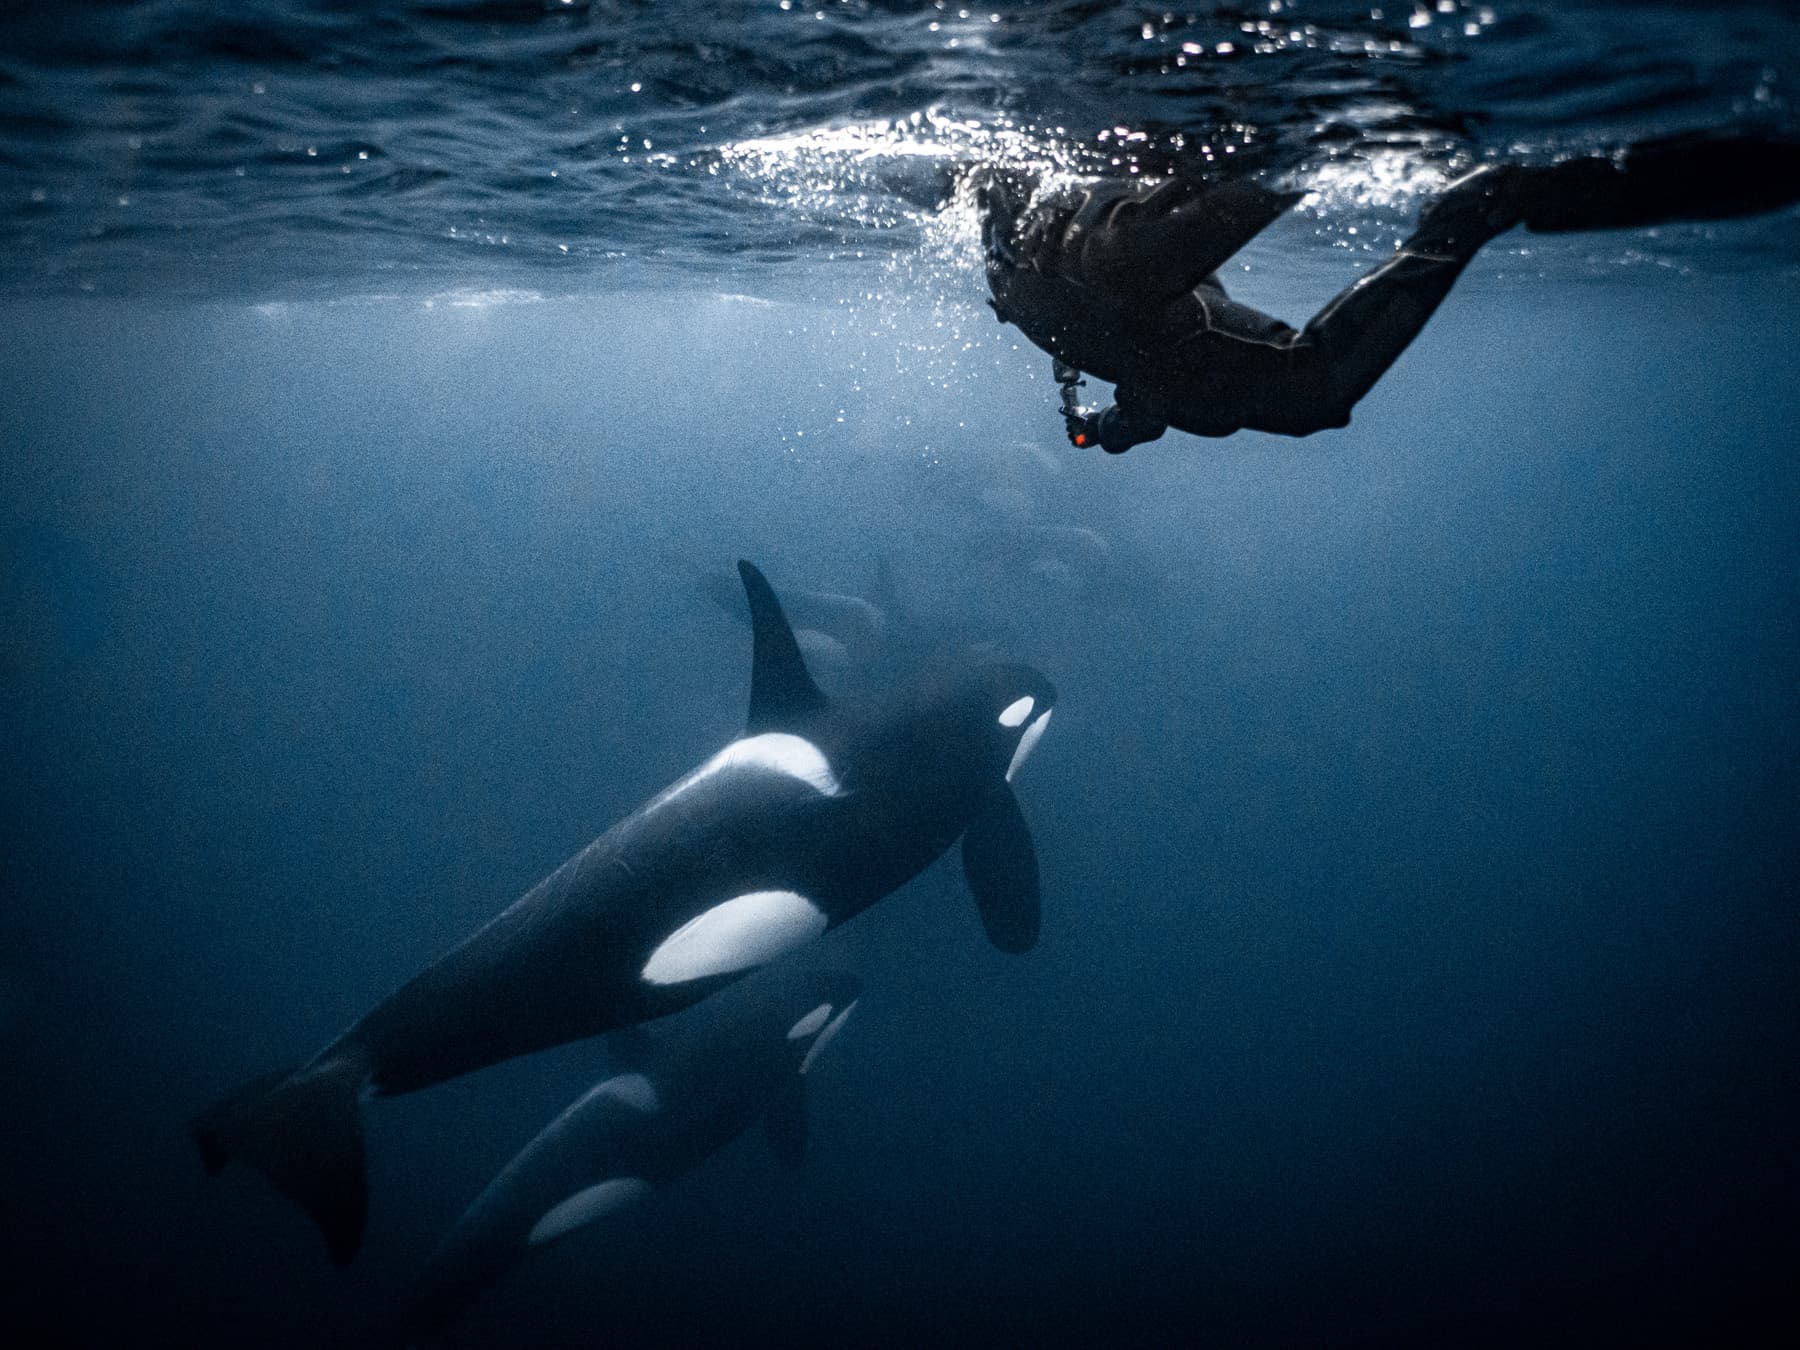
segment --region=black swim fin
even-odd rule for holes
[[[339,1056],[289,1074],[269,1074],[248,1083],[199,1116],[190,1129],[208,1175],[215,1175],[235,1157],[258,1169],[311,1216],[324,1235],[333,1261],[346,1265],[358,1252],[366,1224],[367,1190],[360,1096],[368,1076],[363,1064],[351,1056]]]
[[[1774,210],[1800,200],[1800,141],[1710,132],[1692,132],[1635,143],[1615,158],[1585,157],[1530,170],[1532,178],[1522,209],[1527,229],[1541,233],[1644,227],[1666,223],[1734,218]]]

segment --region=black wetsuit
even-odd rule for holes
[[[1612,159],[1579,159],[1541,168],[1495,164],[1466,177],[1426,205],[1415,231],[1394,256],[1349,286],[1300,330],[1231,299],[1218,279],[1217,267],[1300,198],[1245,181],[1209,185],[1175,178],[1149,191],[1137,182],[1113,182],[1034,199],[1031,183],[994,174],[981,187],[988,274],[995,312],[1060,362],[1115,384],[1116,403],[1070,433],[1079,445],[1092,436],[1114,453],[1161,435],[1169,425],[1198,436],[1221,437],[1246,429],[1300,436],[1348,424],[1351,410],[1417,335],[1473,257],[1488,240],[1522,222],[1539,231],[1590,229],[1747,214],[1800,199],[1800,144],[1695,134],[1643,143]]]

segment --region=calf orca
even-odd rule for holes
[[[360,1105],[368,1098],[416,1091],[507,1059],[676,1012],[858,914],[917,875],[962,837],[964,870],[989,938],[1002,950],[1021,953],[1035,942],[1039,925],[1038,869],[1032,838],[1008,783],[1045,731],[1056,695],[1047,678],[1025,666],[995,663],[914,684],[896,698],[865,702],[829,700],[814,682],[769,583],[754,565],[738,563],[752,618],[751,692],[745,734],[598,838],[295,1071],[265,1074],[200,1115],[191,1129],[209,1174],[236,1156],[262,1172],[319,1224],[333,1259],[346,1264],[360,1247],[368,1207]]]
[[[417,1283],[408,1325],[415,1336],[435,1332],[536,1249],[635,1206],[668,1183],[686,1174],[761,1118],[775,1156],[791,1166],[801,1162],[806,1134],[805,1074],[846,1022],[860,995],[861,982],[849,973],[785,968],[756,975],[686,1015],[667,1037],[643,1032],[612,1059],[617,1074],[590,1089],[529,1143],[492,1181],[446,1235]]]

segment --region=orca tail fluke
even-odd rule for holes
[[[280,1191],[301,1206],[321,1229],[334,1262],[347,1265],[360,1247],[366,1220],[367,1190],[360,1101],[368,1070],[353,1056],[339,1056],[316,1062],[292,1074],[268,1074],[249,1082],[200,1115],[190,1129],[208,1175],[216,1175],[230,1160],[239,1159],[264,1174]]]

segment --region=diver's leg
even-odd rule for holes
[[[1482,245],[1519,222],[1518,196],[1525,172],[1513,166],[1485,166],[1451,185],[1421,211],[1418,227],[1397,254],[1341,292],[1316,315],[1293,341],[1294,387],[1318,404],[1313,408],[1296,408],[1290,391],[1285,411],[1269,405],[1268,416],[1286,420],[1295,412],[1304,412],[1304,420],[1322,427],[1345,425],[1351,407],[1365,395],[1420,332]]]
[[[1800,200],[1800,141],[1698,131],[1628,145],[1617,157],[1583,157],[1531,170],[1521,203],[1524,224],[1535,233],[1639,227],[1669,222],[1731,218],[1776,209]]]
[[[1695,134],[1638,143],[1615,159],[1581,158],[1546,167],[1489,165],[1462,178],[1422,210],[1418,228],[1399,253],[1336,297],[1308,324],[1294,344],[1297,386],[1313,389],[1327,411],[1345,417],[1419,333],[1481,246],[1519,222],[1538,232],[1629,227],[1683,219],[1711,219],[1748,214],[1800,200],[1800,142]],[[1262,420],[1282,415],[1271,406]]]

